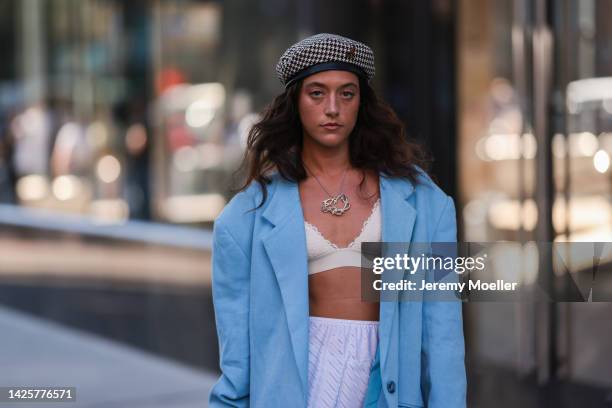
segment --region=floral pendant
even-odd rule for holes
[[[325,213],[326,212],[339,216],[344,214],[350,207],[349,198],[343,193],[337,195],[333,197],[328,198],[322,201],[321,207],[321,211]],[[338,208],[338,204],[339,200],[343,206],[339,207]]]

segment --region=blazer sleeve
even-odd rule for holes
[[[212,293],[219,347],[221,376],[212,388],[209,399],[209,407],[248,407],[250,401],[249,362],[250,358],[249,341],[249,312],[250,264],[249,259],[225,226],[216,222],[213,229],[212,270]]]
[[[423,303],[422,358],[422,383],[424,399],[428,408],[462,408],[466,406],[466,391],[467,387],[464,356],[465,356],[461,301],[425,299]],[[447,201],[432,238],[432,242],[457,242],[455,206],[452,199],[447,196]],[[457,281],[457,275],[453,270],[441,280],[448,280]],[[427,280],[432,281],[434,273],[427,273]]]

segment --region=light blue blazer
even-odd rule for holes
[[[275,173],[268,188],[268,200],[256,211],[246,212],[258,205],[261,199],[261,192],[257,182],[236,195],[228,204],[215,222],[212,258],[212,287],[217,331],[219,342],[221,376],[210,393],[210,407],[306,407],[308,391],[308,359],[309,311],[307,256],[303,213],[297,184],[284,179]],[[365,405],[375,407],[416,407],[445,408],[466,407],[466,383],[461,303],[449,301],[405,301],[401,302],[381,301],[380,305],[379,344],[376,361],[372,368]],[[408,180],[379,175],[382,218],[382,238],[384,242],[456,242],[455,208],[452,199],[439,189],[427,175],[420,173],[421,182],[414,185]]]

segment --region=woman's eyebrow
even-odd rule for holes
[[[307,84],[306,85],[307,88],[314,87],[321,87],[326,89],[328,88],[327,85],[324,84],[319,82],[311,82]],[[338,88],[343,88],[351,86],[357,87],[357,84],[353,82],[349,82],[342,85]]]

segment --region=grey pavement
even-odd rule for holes
[[[76,386],[76,403],[0,403],[1,408],[22,408],[33,406],[52,408],[66,407],[101,408],[128,407],[132,408],[149,407],[197,408],[207,407],[207,396],[216,379],[216,375],[194,369],[173,361],[122,344],[4,307],[0,307],[0,386],[34,387],[39,386]]]

